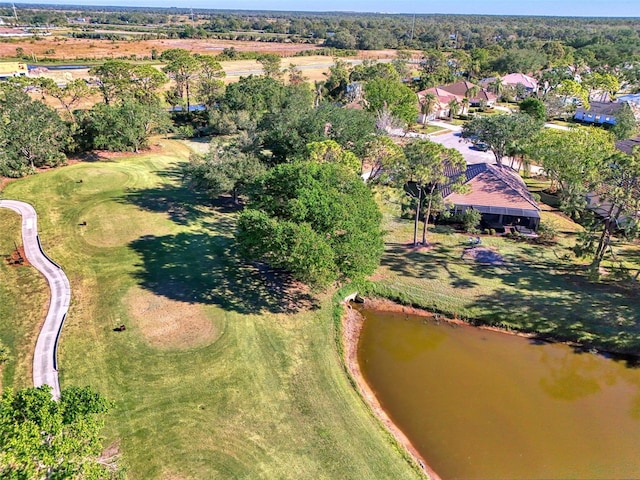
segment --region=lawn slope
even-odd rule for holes
[[[384,202],[385,227],[388,232],[385,255],[375,278],[376,288],[379,294],[407,303],[474,322],[496,325],[508,329],[539,333],[546,337],[571,341],[605,350],[640,355],[640,286],[629,279],[616,279],[615,275],[621,264],[633,273],[640,269],[640,245],[624,244],[618,241],[614,246],[617,252],[616,261],[607,260],[602,264],[608,273],[601,282],[590,282],[587,277],[588,259],[576,259],[571,249],[581,228],[557,212],[542,211],[542,222],[555,224],[560,233],[557,242],[545,245],[495,236],[482,236],[482,246],[499,254],[504,260],[503,265],[489,265],[475,262],[463,254],[469,247],[468,236],[457,233],[449,226],[439,226],[429,237],[432,248],[416,249],[409,246],[412,238],[412,222],[399,218],[399,207],[391,197]]]

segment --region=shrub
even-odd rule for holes
[[[555,241],[558,235],[558,229],[556,224],[552,222],[543,222],[539,225],[538,232],[537,230],[539,240],[545,242],[550,242]]]
[[[481,221],[481,213],[473,208],[469,208],[463,213],[461,218],[464,230],[468,233],[476,233]]]
[[[175,128],[174,131],[176,137],[182,139],[186,139],[191,138],[195,136],[195,130],[192,126],[188,125],[182,125]]]

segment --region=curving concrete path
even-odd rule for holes
[[[18,213],[22,218],[22,235],[25,254],[29,262],[44,275],[49,285],[51,292],[49,307],[45,320],[36,343],[33,362],[33,382],[36,387],[46,384],[51,386],[54,399],[58,400],[60,396],[60,390],[57,367],[57,346],[60,333],[69,307],[71,294],[69,281],[62,269],[45,254],[41,247],[37,231],[37,215],[33,206],[27,203],[13,200],[0,200],[0,208],[8,208]]]

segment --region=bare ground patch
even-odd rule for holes
[[[498,253],[488,248],[482,247],[471,247],[465,249],[462,256],[463,259],[470,259],[474,261],[479,264],[488,265],[494,265],[498,266],[504,264],[504,260],[502,256]]]
[[[211,319],[207,317],[202,305],[186,303],[153,294],[138,287],[132,287],[125,297],[124,302],[145,339],[151,346],[161,349],[182,349],[203,346],[211,343],[219,337],[220,331]]]

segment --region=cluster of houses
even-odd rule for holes
[[[482,227],[502,233],[508,233],[514,231],[527,235],[534,235],[540,223],[540,208],[521,177],[510,168],[487,164],[472,164],[467,167],[466,172],[453,172],[450,176],[465,175],[469,193],[456,193],[444,187],[441,194],[455,212],[473,209],[481,213]],[[429,109],[421,108],[419,123],[452,117],[451,107],[459,108],[458,113],[465,113],[464,109],[475,106],[492,107],[498,98],[496,83],[500,82],[502,87],[510,87],[526,96],[538,92],[538,82],[530,76],[519,73],[513,73],[500,78],[486,78],[477,85],[467,81],[460,81],[452,84],[433,87],[417,93],[418,101],[422,107],[428,101]],[[573,118],[585,123],[615,125],[617,114],[625,103],[640,110],[640,94],[619,96],[617,101],[591,101],[589,108],[578,107]],[[640,138],[618,142],[617,147],[621,150],[630,153],[632,147],[640,145]],[[594,195],[590,195],[587,199],[593,212],[598,213],[606,206]]]
[[[499,98],[497,85],[499,82],[501,88],[510,88],[516,91],[522,91],[526,96],[538,92],[538,81],[533,77],[520,73],[511,73],[500,78],[492,77],[481,80],[478,85],[472,83],[468,81],[460,81],[452,84],[433,87],[417,93],[419,106],[429,105],[429,109],[420,108],[419,123],[452,117],[451,106],[456,104],[459,109],[456,113],[465,113],[465,109],[472,107],[492,107]],[[584,123],[616,125],[616,115],[625,103],[630,105],[634,111],[640,109],[640,94],[632,94],[618,97],[615,101],[590,101],[589,109],[579,105],[575,112],[574,119]]]
[[[483,106],[491,108],[500,96],[491,87],[499,82],[504,87],[523,88],[528,94],[536,92],[539,85],[534,78],[520,73],[513,73],[500,78],[485,78],[477,85],[467,81],[460,81],[452,84],[433,87],[417,93],[419,104],[424,105],[428,96],[433,100],[428,111],[421,110],[419,122],[451,117],[451,109],[453,102],[462,108]]]

